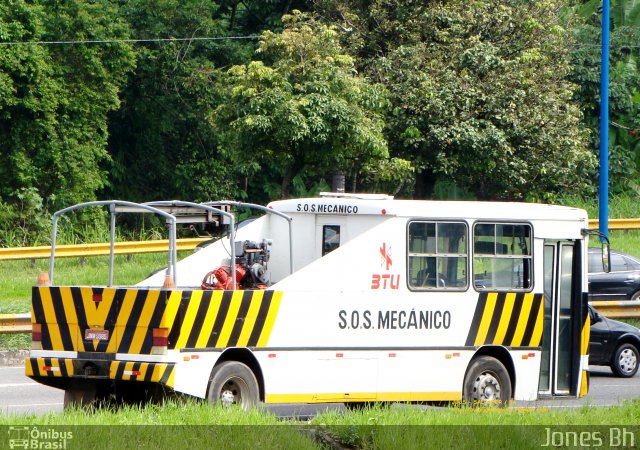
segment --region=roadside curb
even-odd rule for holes
[[[29,355],[29,350],[8,350],[6,351],[0,351],[0,367],[6,367],[19,366],[24,365],[25,358]]]

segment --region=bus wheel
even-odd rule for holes
[[[473,359],[465,377],[463,389],[463,398],[465,402],[471,406],[483,406],[494,405],[505,406],[509,401],[511,397],[511,381],[508,372],[502,363],[493,357],[487,356],[482,356]]]
[[[259,393],[258,384],[254,374],[249,367],[242,363],[233,361],[226,361],[215,367],[212,372],[209,383],[207,398],[208,402],[213,405],[219,405],[226,407],[233,405],[238,405],[244,410],[248,410],[256,406],[259,399]]]

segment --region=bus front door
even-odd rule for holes
[[[580,279],[580,264],[576,264],[575,258],[580,258],[576,253],[576,241],[544,241],[544,326],[542,344],[542,357],[539,384],[539,394],[544,396],[551,395],[571,395],[574,382],[575,349],[574,324],[580,312],[571,307],[576,304],[575,293],[575,288]]]

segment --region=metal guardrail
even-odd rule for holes
[[[23,314],[0,314],[0,334],[7,333],[14,333],[31,332],[31,313],[25,313]]]
[[[600,313],[606,317],[611,318],[640,318],[640,301],[594,301],[590,303]]]
[[[640,229],[640,219],[636,218],[630,219],[609,219],[608,226],[610,230],[619,230]],[[599,227],[599,221],[595,219],[591,219],[589,222],[589,227],[594,229]]]
[[[106,256],[110,254],[110,243],[93,243],[91,244],[67,245],[57,245],[55,254],[57,258],[64,257],[73,257]],[[162,252],[168,252],[169,240],[155,240],[153,241],[141,241],[119,242],[115,243],[115,254],[157,253]],[[0,248],[0,260],[12,260],[49,258],[51,254],[51,246],[38,246],[36,247]],[[211,238],[184,238],[176,241],[178,251],[194,249],[197,245],[210,239]]]

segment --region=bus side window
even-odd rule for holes
[[[530,224],[488,223],[478,223],[474,226],[473,245],[474,252],[473,263],[474,284],[477,290],[529,290],[532,286],[532,257],[531,248],[532,240]]]
[[[322,256],[324,256],[332,251],[336,249],[340,246],[340,225],[324,225],[322,234],[323,238],[322,247]]]
[[[408,278],[409,288],[413,290],[466,290],[468,285],[467,268],[467,224],[463,222],[441,222],[411,221],[408,227]]]

